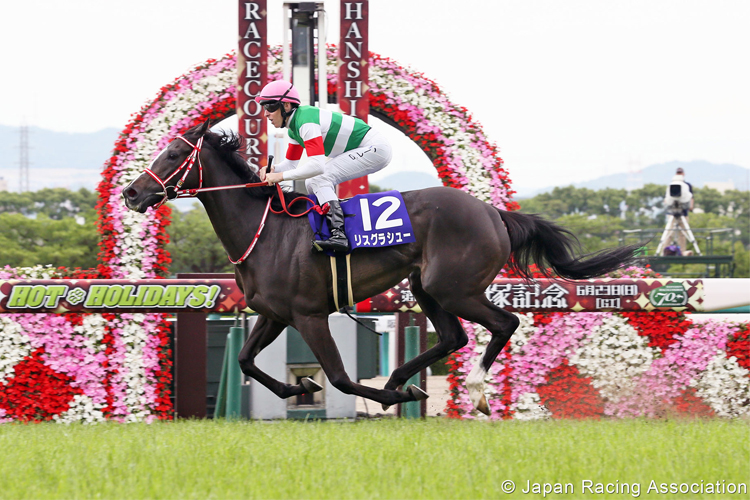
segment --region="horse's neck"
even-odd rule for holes
[[[259,227],[263,217],[267,203],[267,198],[250,196],[245,189],[228,189],[203,193],[198,196],[203,205],[215,231],[225,249],[231,258],[236,260],[242,256],[251,242]],[[241,184],[246,183],[238,177],[222,179],[212,182],[207,177],[205,187],[211,187]]]

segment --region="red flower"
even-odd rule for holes
[[[727,344],[726,352],[728,358],[734,356],[741,367],[750,370],[750,330],[747,324],[741,324],[739,332],[731,337]]]
[[[566,359],[561,364],[547,375],[547,384],[539,386],[537,390],[542,402],[552,414],[553,418],[599,418],[603,415],[604,403],[598,392],[591,384],[591,378],[581,376],[576,366],[569,365]]]
[[[628,319],[628,323],[635,328],[639,335],[648,337],[650,347],[658,347],[664,352],[672,343],[676,342],[674,337],[683,334],[692,326],[692,322],[681,312],[668,312],[621,312],[622,316]]]
[[[22,421],[47,421],[69,409],[69,404],[76,394],[83,394],[81,389],[70,385],[72,378],[64,374],[56,372],[44,364],[42,357],[44,351],[41,347],[14,367],[14,376],[4,385],[0,385],[0,407],[6,411],[6,417]]]
[[[672,402],[672,409],[681,415],[697,417],[712,417],[716,414],[711,407],[707,405],[704,401],[695,394],[695,390],[691,387],[687,387],[680,396],[676,397]]]

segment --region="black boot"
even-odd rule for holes
[[[345,253],[349,248],[349,243],[344,230],[344,214],[342,209],[338,200],[329,201],[329,210],[326,216],[331,235],[328,240],[318,241],[313,241],[313,246],[320,251],[329,251]]]

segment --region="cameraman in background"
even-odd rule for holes
[[[668,186],[665,198],[664,203],[668,213],[676,218],[682,217],[687,223],[689,212],[693,210],[694,206],[693,189],[690,183],[685,182],[684,170],[681,168],[677,168],[676,173]],[[676,255],[691,255],[693,251],[688,251],[686,247],[686,231],[677,224],[675,230],[677,233],[677,242],[680,252]]]

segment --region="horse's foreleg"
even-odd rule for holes
[[[295,320],[295,324],[298,328],[303,338],[315,356],[332,385],[340,391],[346,394],[351,394],[376,401],[389,406],[394,404],[417,400],[426,399],[427,394],[418,389],[412,388],[406,391],[378,389],[365,386],[352,381],[346,372],[337,347],[330,333],[327,316],[320,317],[304,317]]]
[[[259,369],[255,363],[255,356],[275,340],[287,325],[267,319],[260,315],[251,333],[240,352],[238,359],[242,372],[255,379],[279,397],[283,399],[308,392],[314,392],[321,389],[312,385],[306,389],[302,384],[294,385],[280,382]]]

